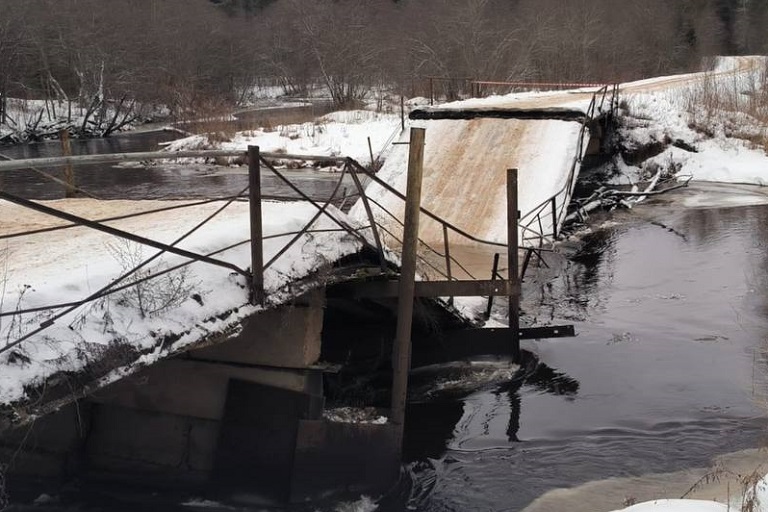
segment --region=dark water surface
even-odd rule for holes
[[[762,444],[765,430],[763,402],[766,379],[765,349],[768,327],[768,209],[764,206],[717,209],[679,209],[649,206],[617,215],[618,225],[592,234],[565,272],[549,271],[549,277],[526,285],[524,308],[528,322],[575,323],[577,338],[535,341],[526,346],[553,370],[545,378],[526,382],[519,390],[478,392],[459,401],[414,405],[411,411],[430,419],[428,424],[412,424],[411,451],[417,454],[409,468],[414,486],[408,508],[421,511],[520,510],[546,491],[599,479],[708,466],[713,456]]]
[[[247,185],[247,167],[217,167],[200,164],[180,164],[120,167],[109,164],[77,165],[75,171],[76,185],[99,199],[167,199],[227,197],[241,192]],[[150,132],[120,135],[105,139],[72,140],[72,151],[74,155],[153,151],[160,149],[160,144],[179,138],[179,133],[156,131]],[[0,173],[0,186],[7,192],[31,199],[59,199],[65,197],[65,188],[42,175],[28,169]],[[338,174],[310,169],[285,170],[285,175],[297,183],[302,191],[314,199],[321,200],[327,198],[334,189],[339,178]],[[0,154],[15,159],[61,156],[61,147],[58,141],[0,147]],[[265,170],[262,174],[262,195],[298,198],[278,177]],[[45,168],[41,170],[64,180],[64,168]],[[355,184],[346,177],[338,194],[343,195],[344,186],[351,195]]]

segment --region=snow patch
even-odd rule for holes
[[[375,159],[381,154],[400,130],[400,116],[392,114],[385,114],[362,110],[332,112],[312,122],[286,125],[242,132],[237,132],[231,140],[220,142],[206,135],[196,135],[173,141],[165,146],[164,151],[170,152],[205,149],[215,149],[239,151],[245,152],[249,146],[258,146],[262,152],[269,152],[299,155],[332,156],[347,156],[366,164],[370,162],[369,138]]]

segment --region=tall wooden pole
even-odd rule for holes
[[[249,180],[249,198],[250,220],[251,250],[251,303],[260,305],[264,304],[263,241],[260,171],[260,150],[258,146],[248,146]]]
[[[401,273],[398,291],[398,311],[396,336],[393,353],[393,374],[391,422],[397,427],[398,447],[402,448],[403,431],[411,353],[411,336],[415,283],[420,205],[423,168],[423,159],[425,132],[424,128],[410,128],[410,147],[407,182]]]
[[[508,277],[510,290],[518,289],[516,285],[519,281],[518,270],[518,221],[519,217],[518,204],[518,169],[507,169],[507,214],[508,236]],[[513,340],[511,350],[512,356],[515,361],[520,361],[519,326],[519,292],[516,292],[508,297],[509,303],[509,328]]]

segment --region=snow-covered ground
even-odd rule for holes
[[[627,166],[619,162],[619,167],[627,182],[645,177],[661,169],[682,179],[691,178],[696,181],[750,184],[763,186],[768,184],[768,161],[766,143],[768,135],[768,100],[763,105],[762,117],[747,113],[758,103],[754,97],[766,83],[766,66],[764,58],[753,58],[749,61],[720,58],[715,72],[691,75],[690,81],[676,82],[674,87],[657,89],[658,81],[644,81],[655,87],[651,90],[645,90],[636,83],[626,85],[629,92],[622,95],[625,120],[620,132],[624,145],[631,149],[655,144],[664,150],[643,162],[642,167]],[[752,62],[752,66],[744,68],[744,62]]]
[[[249,145],[259,146],[261,151],[302,155],[331,156],[349,156],[365,164],[369,163],[371,149],[375,160],[400,132],[400,119],[399,115],[378,113],[366,110],[354,110],[333,112],[319,118],[314,122],[286,125],[237,133],[228,141],[220,142],[216,136],[196,135],[177,140],[167,145],[164,150],[169,152],[198,149],[246,150]],[[369,137],[371,145],[370,151],[368,145]]]
[[[198,262],[142,286],[143,303],[140,307],[135,287],[75,309],[38,334],[0,356],[0,403],[12,403],[26,398],[26,392],[57,372],[82,370],[116,344],[124,344],[142,355],[133,366],[149,364],[214,333],[237,327],[238,320],[260,309],[248,303],[248,289],[245,277],[229,269]],[[76,228],[4,240],[0,248],[0,311],[13,315],[0,318],[0,346],[5,346],[50,318],[51,313],[12,314],[15,311],[83,299],[158,251],[85,228]],[[269,305],[279,304],[296,291],[285,288],[361,247],[359,240],[345,232],[306,233],[264,273]],[[249,204],[236,201],[177,246],[204,255],[249,239]],[[111,222],[112,226],[169,244],[218,209],[222,204],[214,203]],[[317,211],[311,204],[263,202],[264,236],[300,231]],[[47,202],[50,206],[95,219],[170,204],[166,202],[97,201],[78,199]],[[59,222],[0,200],[0,234],[42,228]],[[245,269],[250,266],[250,246],[244,243],[214,256]],[[293,236],[289,235],[265,240],[263,261],[269,261]],[[182,257],[164,254],[141,273],[156,272],[185,261]],[[325,215],[313,223],[315,229],[339,228]],[[106,377],[105,382],[122,376],[132,368],[117,368]],[[330,206],[330,214],[341,221],[354,224],[347,216]],[[176,340],[164,344],[166,336]]]

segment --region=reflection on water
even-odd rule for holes
[[[715,455],[759,445],[766,424],[762,407],[766,378],[764,343],[768,335],[768,206],[732,209],[698,209],[646,208],[631,214],[619,214],[620,225],[592,235],[561,274],[535,283],[541,288],[524,299],[525,318],[567,323],[576,322],[577,338],[530,342],[528,346],[545,365],[521,382],[496,389],[479,391],[454,402],[424,405],[430,410],[411,422],[419,431],[412,445],[410,505],[413,510],[520,510],[545,491],[599,479],[706,466]]]
[[[248,184],[247,167],[217,167],[199,164],[140,167],[118,167],[110,164],[78,165],[75,170],[76,185],[99,199],[171,199],[228,197],[240,193]],[[103,139],[73,140],[73,154],[92,154],[147,151],[157,150],[161,142],[178,138],[177,134],[162,132],[150,132]],[[64,197],[64,187],[33,171],[27,169],[0,173],[0,186],[7,192],[31,199],[58,199]],[[316,200],[326,199],[333,191],[340,176],[336,173],[310,169],[287,170],[283,173],[306,194]],[[13,158],[32,158],[61,155],[59,142],[41,143],[0,148],[0,154]],[[276,196],[295,199],[299,197],[276,176],[268,172],[262,172],[262,193],[265,198]],[[345,177],[339,195],[352,194],[354,190],[354,183],[349,177]],[[61,179],[65,178],[63,168],[43,168],[44,171]]]

